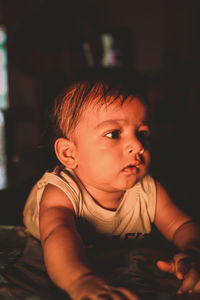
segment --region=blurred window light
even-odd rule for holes
[[[3,110],[7,109],[9,105],[8,100],[8,84],[7,63],[7,56],[6,39],[7,41],[6,31],[4,26],[0,26],[0,189],[3,189],[7,187],[7,161],[5,145],[5,121],[4,114]]]
[[[7,57],[6,40],[7,40],[5,27],[1,26],[0,27],[0,109],[7,109],[8,107],[8,83],[7,64]]]
[[[104,67],[113,67],[120,66],[121,64],[119,60],[119,58],[121,54],[120,49],[116,49],[115,43],[115,39],[113,35],[109,33],[103,33],[101,36],[101,40],[103,48],[102,65]]]

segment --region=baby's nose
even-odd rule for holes
[[[141,156],[144,152],[144,148],[142,144],[139,139],[135,137],[136,138],[134,138],[128,143],[127,148],[128,153],[140,154]]]

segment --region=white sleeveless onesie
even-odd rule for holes
[[[123,239],[130,236],[133,237],[150,233],[151,229],[151,224],[154,220],[156,208],[156,187],[154,179],[149,175],[147,175],[133,187],[125,192],[124,196],[117,210],[111,211],[103,208],[96,203],[78,179],[73,172],[61,166],[57,166],[53,172],[46,172],[42,177],[35,185],[30,193],[24,208],[23,219],[28,232],[38,239],[40,239],[39,224],[39,217],[40,203],[44,189],[47,184],[51,184],[56,186],[62,190],[69,198],[73,204],[76,219],[86,221],[98,233],[107,236],[117,236]]]

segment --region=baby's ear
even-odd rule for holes
[[[75,146],[73,142],[65,138],[58,138],[55,142],[54,146],[56,155],[60,162],[66,167],[72,169],[76,168],[77,165],[75,159]]]

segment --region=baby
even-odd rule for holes
[[[74,83],[56,98],[53,111],[56,136],[54,145],[56,155],[61,164],[52,171],[46,172],[33,188],[30,194],[24,209],[24,223],[30,233],[35,237],[41,240],[46,268],[51,279],[58,287],[66,292],[73,299],[139,299],[137,295],[125,288],[111,286],[103,279],[94,274],[92,268],[85,259],[84,244],[85,239],[92,239],[96,235],[109,237],[117,236],[124,240],[129,236],[143,236],[151,232],[151,226],[153,222],[168,241],[173,242],[179,251],[170,262],[158,261],[157,265],[160,270],[174,274],[182,283],[178,293],[191,292],[200,292],[200,276],[195,267],[194,260],[200,256],[200,231],[189,216],[184,213],[173,203],[164,187],[153,179],[148,173],[150,161],[150,129],[147,102],[136,92],[119,84],[97,81],[82,81]]]

